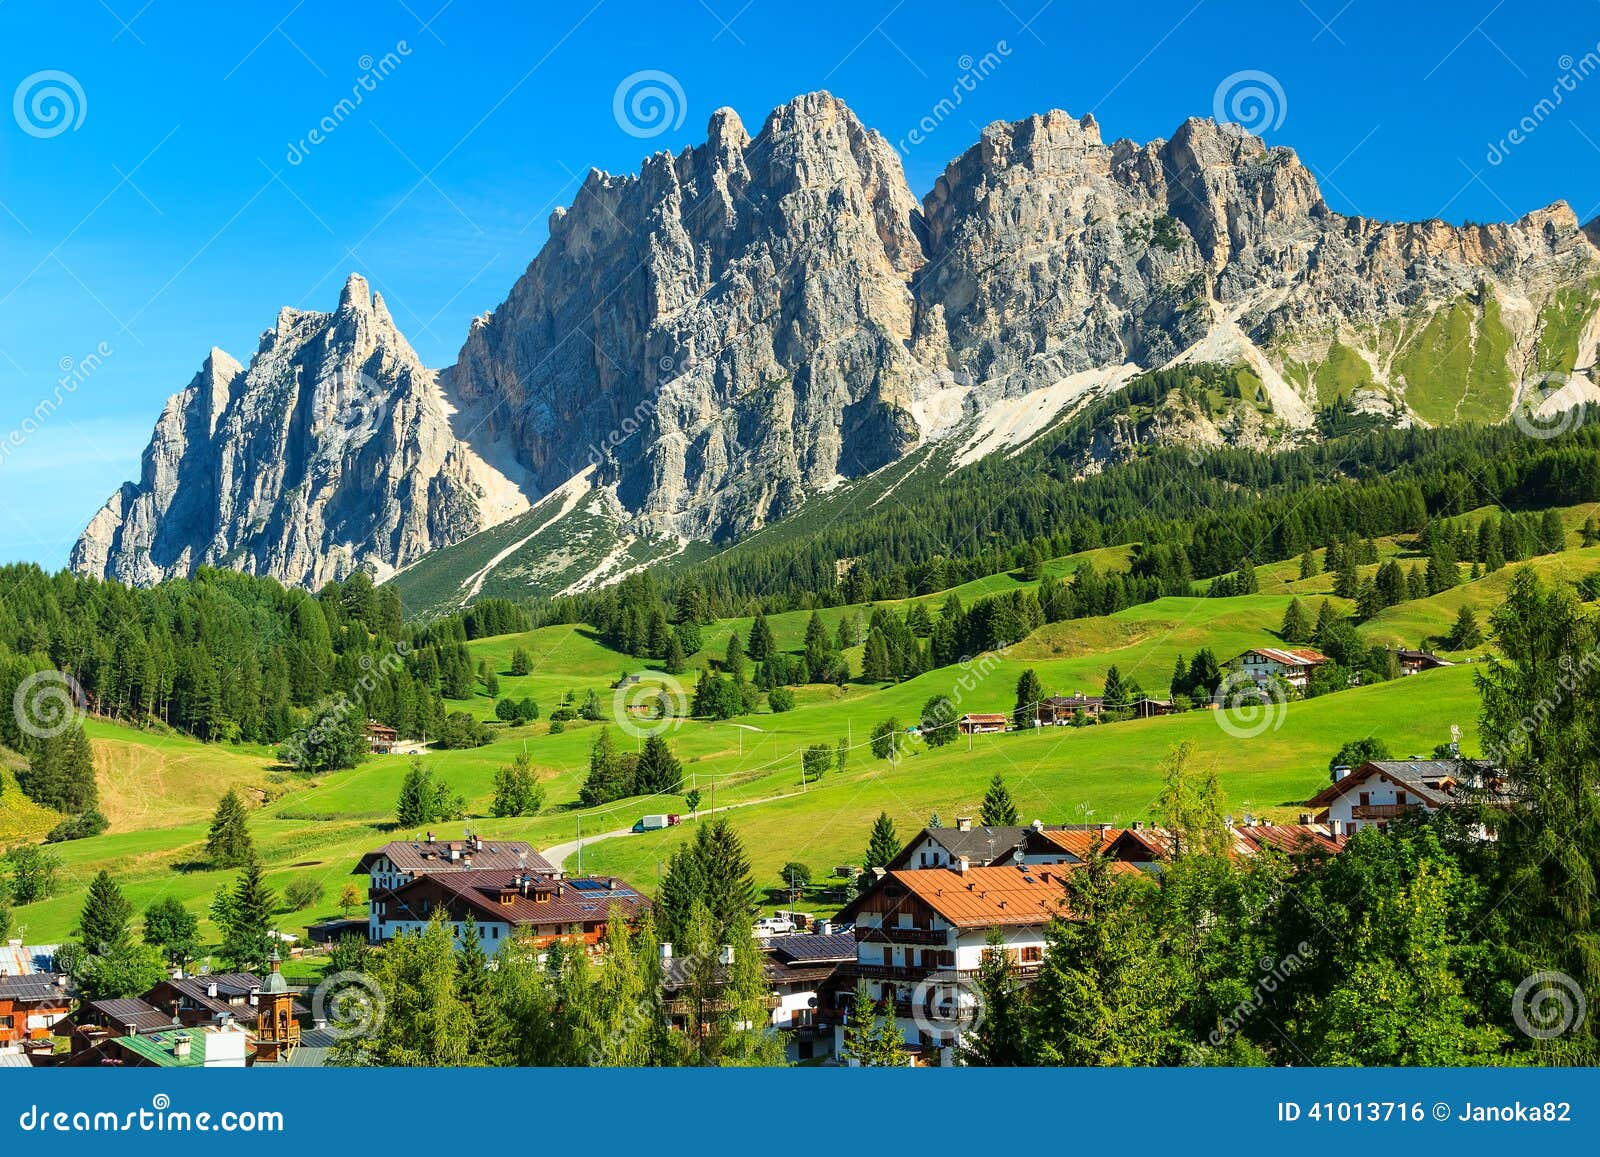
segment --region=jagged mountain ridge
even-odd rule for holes
[[[753,139],[731,109],[713,114],[705,144],[647,158],[636,176],[591,172],[571,206],[552,215],[549,240],[499,308],[474,322],[456,364],[434,375],[419,365],[377,301],[382,340],[330,319],[277,328],[246,371],[216,357],[162,415],[139,483],[126,485],[96,517],[73,553],[74,568],[140,583],[220,564],[310,584],[366,566],[381,577],[518,514],[584,476],[584,512],[610,526],[603,555],[560,573],[563,589],[606,580],[692,540],[737,538],[794,512],[811,496],[878,469],[928,441],[966,438],[965,458],[1014,446],[1139,369],[1200,360],[1239,364],[1258,386],[1265,418],[1216,425],[1168,424],[1204,441],[1247,430],[1252,445],[1286,444],[1310,436],[1314,407],[1339,398],[1395,421],[1503,420],[1525,380],[1591,366],[1600,336],[1600,253],[1564,203],[1504,225],[1389,224],[1333,213],[1295,153],[1210,121],[1188,120],[1168,141],[1103,143],[1094,120],[1056,112],[990,125],[917,203],[892,148],[834,97],[817,92],[775,110]],[[381,347],[373,389],[355,401],[321,383],[361,372]],[[316,411],[354,431],[336,437],[293,415]]]

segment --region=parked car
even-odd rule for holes
[[[797,930],[792,920],[787,918],[774,916],[761,918],[756,921],[754,929],[755,936],[760,938],[791,933]]]

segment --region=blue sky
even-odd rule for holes
[[[800,92],[828,88],[897,145],[919,196],[986,123],[1056,107],[1097,116],[1106,139],[1166,136],[1187,115],[1211,116],[1225,79],[1256,71],[1273,107],[1262,136],[1300,151],[1335,209],[1389,219],[1503,220],[1563,198],[1586,220],[1600,212],[1600,74],[1571,81],[1600,50],[1600,3],[1358,0],[1152,0],[1121,4],[1024,1],[789,0],[580,0],[573,4],[369,0],[339,6],[292,0],[204,5],[166,0],[12,0],[0,5],[0,98],[0,242],[0,558],[60,567],[83,524],[122,480],[131,478],[164,399],[187,383],[213,344],[245,361],[281,305],[331,309],[345,275],[358,270],[383,292],[400,326],[430,366],[453,362],[470,318],[497,305],[544,240],[549,211],[568,202],[589,167],[632,172],[643,154],[700,141],[712,109],[732,105],[754,133],[769,110]],[[662,127],[614,115],[618,85],[639,72],[665,72],[673,113]],[[910,134],[974,67],[987,74],[915,142]],[[332,115],[335,128],[313,144],[309,132]],[[359,88],[360,105],[335,116],[335,106]],[[93,364],[67,392],[58,380]]]

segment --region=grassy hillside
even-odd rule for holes
[[[975,811],[990,776],[1002,774],[1027,819],[1121,822],[1147,815],[1160,784],[1160,760],[1186,738],[1217,765],[1231,808],[1288,818],[1325,781],[1327,760],[1344,741],[1376,734],[1399,753],[1428,752],[1458,725],[1473,751],[1478,709],[1470,664],[1288,705],[1273,728],[1251,739],[1228,733],[1211,712],[1095,727],[980,737],[932,750],[918,744],[897,766],[871,757],[870,728],[888,717],[910,725],[930,694],[953,694],[963,711],[1009,711],[1020,672],[1033,668],[1048,692],[1097,691],[1111,665],[1162,694],[1177,658],[1208,646],[1223,661],[1250,647],[1271,644],[1291,596],[1323,598],[1333,581],[1326,573],[1301,581],[1297,560],[1258,568],[1261,594],[1234,598],[1165,598],[1107,616],[1050,624],[1004,651],[899,683],[801,687],[792,712],[761,711],[732,721],[680,720],[667,735],[691,784],[702,789],[706,805],[750,804],[728,813],[751,851],[761,884],[775,884],[782,863],[798,858],[823,875],[835,864],[859,860],[871,819],[885,809],[907,835],[937,810],[946,822]],[[327,897],[312,910],[281,916],[289,930],[336,911],[336,897],[360,853],[394,836],[390,819],[408,759],[377,756],[350,770],[309,778],[277,767],[272,753],[137,731],[99,720],[89,723],[110,832],[50,849],[63,859],[59,895],[14,914],[28,938],[48,941],[69,935],[89,879],[103,867],[114,873],[139,908],[163,895],[176,895],[200,914],[232,874],[198,867],[207,821],[222,792],[234,786],[256,805],[251,827],[275,888],[304,876],[323,883]],[[647,810],[684,810],[682,797],[626,800],[592,811],[576,804],[599,723],[577,722],[555,735],[543,718],[528,726],[496,727],[494,743],[480,749],[430,753],[424,761],[466,798],[472,828],[488,837],[524,838],[541,847],[629,825]],[[534,697],[546,716],[564,691],[597,691],[608,718],[614,709],[610,683],[649,664],[610,650],[585,626],[565,625],[474,641],[469,650],[499,673],[501,695]],[[1409,643],[1448,631],[1461,605],[1473,605],[1483,620],[1503,596],[1509,568],[1434,597],[1388,609],[1360,629],[1372,642]],[[680,830],[599,842],[584,849],[584,868],[619,872],[646,889],[654,887],[656,866],[688,832]],[[546,810],[531,819],[487,820],[495,771],[525,751],[548,791]],[[0,771],[0,845],[38,838],[59,818],[28,803]],[[799,754],[810,744],[836,745],[843,738],[851,744],[847,766],[802,789]],[[1530,564],[1547,576],[1573,580],[1600,568],[1600,547],[1537,558]],[[749,619],[710,624],[695,668],[722,654],[729,632],[748,633]],[[780,649],[799,650],[809,611],[769,617]],[[1014,575],[996,575],[959,588],[964,600],[1023,586]],[[451,706],[491,720],[494,702],[482,694]],[[510,676],[511,655],[520,647],[533,658],[530,675]],[[1097,566],[1123,565],[1126,547],[1093,553]],[[821,612],[828,626],[868,608],[839,607]],[[1562,512],[1572,530],[1596,509],[1592,505]],[[1405,556],[1411,543],[1385,539],[1379,554]],[[1078,556],[1048,562],[1049,573],[1070,575]],[[687,692],[698,673],[693,668],[677,681]],[[667,678],[646,672],[646,685]]]

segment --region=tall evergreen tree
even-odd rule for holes
[[[232,890],[221,890],[213,902],[211,914],[222,933],[222,943],[218,953],[235,969],[265,971],[273,945],[271,933],[271,917],[277,906],[276,894],[266,883],[261,862],[253,856],[243,867]]]
[[[989,827],[1002,827],[1017,826],[1020,822],[1020,817],[1002,777],[997,772],[993,777],[984,797],[980,812],[980,819],[983,825]]]
[[[89,952],[103,956],[129,943],[129,927],[134,908],[106,870],[102,869],[91,881],[79,918],[77,930],[81,942]]]
[[[762,613],[758,612],[751,626],[747,649],[748,657],[755,662],[764,661],[775,653],[776,647],[770,626]]]
[[[1018,680],[1015,691],[1015,700],[1013,714],[1013,725],[1018,728],[1031,727],[1035,721],[1039,704],[1044,697],[1044,689],[1042,683],[1034,670],[1030,668],[1023,671]]]
[[[207,861],[215,868],[234,868],[246,864],[254,855],[253,842],[249,832],[247,814],[242,800],[235,789],[230,788],[222,797],[214,814],[206,842]]]
[[[1296,644],[1309,642],[1313,626],[1300,598],[1294,597],[1286,610],[1279,636],[1287,643]]]
[[[863,864],[864,869],[884,867],[901,852],[901,844],[892,821],[886,812],[880,812],[872,827],[867,848],[864,855]]]

